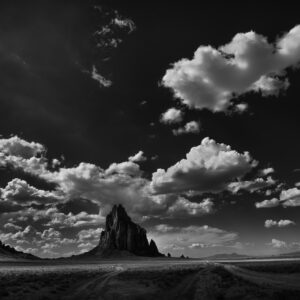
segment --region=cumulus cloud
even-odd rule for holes
[[[7,187],[1,190],[5,199],[13,196],[17,199],[26,198],[32,202],[35,198],[35,203],[43,204],[47,203],[51,200],[57,201],[63,198],[65,202],[71,199],[82,198],[92,201],[98,204],[101,210],[102,215],[105,215],[110,209],[113,204],[120,203],[124,205],[133,216],[140,217],[147,215],[162,215],[166,213],[172,214],[174,209],[177,213],[178,209],[174,206],[169,212],[168,208],[176,202],[176,197],[172,198],[168,197],[152,195],[149,180],[143,178],[139,165],[131,161],[111,164],[107,169],[103,169],[93,164],[83,163],[71,168],[59,167],[54,171],[48,170],[48,162],[45,157],[42,164],[37,168],[28,167],[28,160],[33,158],[25,159],[25,164],[20,164],[20,157],[16,156],[11,165],[28,173],[29,173],[56,185],[55,191],[48,192],[38,190],[30,186],[25,182],[18,179],[13,180]],[[194,210],[185,208],[184,212],[188,214]],[[63,216],[56,221],[63,224],[64,220]],[[139,154],[136,158],[142,158]],[[188,205],[188,199],[185,204]]]
[[[213,201],[209,198],[193,200],[189,199],[189,192],[202,193],[206,191],[215,192],[228,189],[228,184],[243,176],[251,170],[257,164],[247,152],[239,153],[228,146],[206,138],[199,146],[192,148],[187,157],[168,169],[155,172],[152,180],[145,178],[138,164],[133,161],[140,160],[143,154],[139,152],[127,161],[119,163],[112,163],[106,170],[94,164],[82,162],[72,167],[65,167],[60,164],[53,169],[45,156],[44,150],[29,153],[24,159],[19,152],[0,152],[0,162],[6,161],[9,156],[10,165],[55,185],[54,191],[47,191],[38,189],[23,180],[16,178],[1,189],[1,197],[0,206],[4,202],[14,203],[20,206],[18,211],[11,211],[7,215],[12,221],[7,222],[23,228],[19,228],[7,225],[1,236],[13,245],[22,245],[23,249],[44,249],[42,255],[54,257],[62,253],[62,247],[59,241],[64,241],[65,245],[77,245],[82,244],[82,249],[87,249],[90,245],[94,245],[99,233],[94,229],[102,226],[106,215],[114,204],[120,203],[124,205],[133,219],[139,221],[149,218],[162,219],[168,220],[189,217],[197,217],[213,212]],[[194,236],[186,245],[169,241],[168,245],[175,245],[186,248],[193,243],[204,243],[207,236],[218,245],[235,238],[236,234],[215,230],[209,230],[205,227],[199,230],[192,227],[180,232],[184,236]],[[67,209],[66,204],[75,199],[84,199],[97,206],[100,210],[87,211],[80,205],[74,210]],[[71,228],[76,233],[81,232],[77,237],[64,236],[64,232]],[[38,224],[44,229],[24,228],[24,224]],[[29,162],[32,159],[43,159],[37,162],[38,167],[34,168]],[[202,240],[196,239],[196,235],[202,232],[204,236]],[[166,228],[164,230],[180,231],[180,229]],[[92,228],[93,232],[82,231]],[[85,234],[91,238],[84,238]]]
[[[197,243],[193,243],[187,247],[190,247],[188,248],[195,249],[204,248],[205,246],[205,244]]]
[[[140,150],[139,152],[134,155],[129,157],[128,160],[132,162],[142,162],[147,160],[148,159],[144,156],[144,152]]]
[[[167,70],[162,80],[164,86],[173,90],[175,97],[191,108],[201,109],[205,108],[215,112],[228,110],[230,106],[234,106],[234,100],[239,96],[249,92],[261,92],[262,96],[278,95],[281,90],[286,90],[289,84],[285,71],[288,68],[297,66],[300,60],[300,25],[293,28],[281,37],[274,43],[270,43],[267,38],[252,31],[245,33],[237,33],[228,44],[215,48],[211,46],[200,46],[196,51],[192,59],[183,59],[175,63],[171,68]]]
[[[195,121],[192,121],[185,124],[184,127],[181,127],[177,129],[173,129],[172,131],[174,135],[178,135],[196,133],[200,132],[200,127],[199,123]]]
[[[300,206],[300,190],[296,187],[285,190],[282,190],[280,194],[278,199],[274,198],[270,200],[265,200],[261,202],[259,202],[255,204],[257,208],[266,207],[273,207],[281,205],[284,207],[293,207]]]
[[[233,182],[228,185],[228,191],[229,189],[232,193],[236,193],[240,191],[241,190],[245,190],[250,192],[251,193],[255,192],[255,191],[263,189],[273,185],[277,182],[270,177],[266,178],[268,179],[260,178],[256,178],[253,180],[245,181],[241,181]]]
[[[234,150],[232,150],[230,146],[220,143],[208,138],[204,138],[199,146],[191,148],[190,152],[186,155],[186,159],[183,159],[167,169],[168,170],[159,169],[152,175],[152,187],[155,192],[159,194],[194,191],[205,192],[218,192],[227,189],[230,182],[236,178],[239,178],[249,172],[256,163],[256,162],[252,160],[248,152],[240,153]]]
[[[5,155],[12,156],[18,156],[27,159],[36,156],[45,152],[46,150],[44,146],[42,144],[34,142],[29,142],[16,136],[13,136],[9,138],[4,138],[0,139],[0,152]]]
[[[46,148],[42,145],[38,143],[33,142],[29,142],[16,136],[9,138],[4,138],[0,139],[0,166],[5,167],[9,166],[14,168],[23,170],[25,172],[37,175],[47,172],[48,163],[45,157],[46,152]]]
[[[255,204],[256,208],[269,208],[276,207],[280,205],[280,201],[276,198],[273,198],[269,200],[264,200],[260,202],[256,202]]]
[[[141,173],[140,167],[135,163],[131,161],[126,161],[128,162],[116,163],[112,163],[106,171],[105,169],[105,174],[108,175],[117,174],[121,174],[135,176],[139,176]],[[89,167],[93,169],[93,165],[80,163],[80,166],[87,169],[87,171]]]
[[[161,115],[160,121],[165,124],[171,124],[180,123],[183,119],[183,117],[184,113],[180,110],[175,108],[171,108],[169,109]]]
[[[284,241],[283,241],[276,239],[272,239],[271,244],[270,242],[270,246],[272,246],[274,248],[287,248],[287,243]]]
[[[279,197],[281,202],[283,202],[283,206],[300,206],[300,191],[299,189],[295,187],[296,188],[289,188],[291,189],[281,191],[280,197]]]
[[[277,221],[269,219],[265,221],[265,226],[266,228],[277,227],[286,227],[291,225],[295,225],[296,223],[294,221],[288,220],[281,220]]]
[[[9,223],[4,224],[4,228],[8,230],[9,231],[18,231],[22,229],[22,227],[12,223],[8,222]]]
[[[87,199],[98,204],[103,215],[107,213],[112,205],[116,203],[122,203],[134,216],[153,215],[190,215],[207,213],[211,212],[212,205],[210,201],[194,203],[185,198],[180,198],[178,193],[185,192],[215,192],[228,189],[231,181],[242,176],[251,170],[256,163],[247,152],[241,154],[224,144],[220,144],[206,137],[200,145],[191,149],[186,158],[166,170],[159,169],[153,174],[152,181],[142,177],[142,172],[139,165],[133,162],[143,160],[143,152],[141,151],[129,158],[129,162],[113,163],[106,169],[89,163],[80,163],[76,166],[69,168],[57,166],[55,170],[49,170],[47,157],[37,157],[23,158],[19,156],[8,153],[10,165],[56,185],[56,189],[52,191],[42,191],[30,186],[25,182],[19,179],[15,179],[2,189],[3,199],[14,198],[15,203],[19,199],[19,204],[22,198],[35,199],[35,203],[43,204],[64,199],[64,201],[77,198]],[[0,164],[7,159],[6,155],[0,151]],[[38,149],[45,149],[41,144]],[[36,160],[36,164],[32,163],[32,159]],[[37,156],[37,151],[31,154]],[[21,142],[26,144],[26,140]]]
[[[168,215],[170,215],[173,217],[178,217],[182,216],[186,217],[187,215],[194,216],[199,216],[205,214],[211,213],[212,212],[213,204],[212,200],[209,198],[203,199],[200,203],[192,202],[183,197],[179,197],[168,209]]]
[[[41,190],[29,185],[26,181],[16,178],[7,183],[6,187],[0,189],[0,201],[5,201],[23,206],[30,206],[33,204],[43,204],[56,203],[63,200],[63,196],[56,192]]]
[[[0,240],[14,247],[21,247],[23,251],[38,255],[44,257],[58,257],[65,253],[67,249],[73,250],[73,254],[81,253],[81,250],[77,247],[83,242],[95,244],[97,243],[97,237],[102,230],[100,226],[104,221],[104,217],[93,215],[89,215],[86,213],[82,213],[75,215],[71,214],[65,215],[53,208],[46,210],[39,210],[31,208],[21,214],[31,218],[31,220],[28,218],[26,222],[32,223],[34,218],[36,226],[29,225],[24,228],[24,220],[18,225],[7,223],[8,225],[3,227],[0,233]],[[64,228],[72,228],[72,231],[68,230],[61,230]],[[97,229],[92,228],[90,226],[97,227]],[[90,227],[89,229],[82,229],[82,228]],[[49,224],[45,224],[48,219]]]
[[[260,173],[261,173],[262,176],[266,176],[271,174],[275,172],[274,168],[270,167],[268,168],[262,169]]]

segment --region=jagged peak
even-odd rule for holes
[[[100,240],[98,245],[88,253],[93,254],[107,256],[114,254],[118,251],[127,251],[132,254],[143,256],[164,256],[160,254],[154,240],[150,240],[150,245],[147,238],[146,230],[138,224],[134,223],[128,215],[124,207],[120,204],[115,204],[110,212],[106,218],[106,228],[102,232],[100,236]]]
[[[123,219],[130,220],[130,218],[127,213],[124,207],[120,204],[117,205],[115,204],[112,209],[110,213],[108,214],[114,217],[117,217],[119,219]]]
[[[130,223],[132,222],[125,209],[121,204],[115,204],[109,214],[107,215],[106,220],[106,230],[110,230],[111,228],[115,226],[121,222]]]

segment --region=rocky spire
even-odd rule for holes
[[[118,254],[118,252],[127,252],[135,255],[144,256],[163,256],[158,250],[156,244],[152,239],[149,245],[147,237],[146,230],[140,226],[134,223],[128,215],[122,205],[114,205],[111,212],[106,216],[105,230],[101,232],[100,240],[98,246],[89,252],[91,254],[101,255],[105,256],[114,255]]]

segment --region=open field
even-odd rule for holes
[[[157,299],[275,299],[300,299],[300,261],[254,261],[210,262],[198,260],[154,259],[147,260],[91,261],[86,262],[60,261],[12,262],[0,262],[0,299]]]

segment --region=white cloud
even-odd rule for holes
[[[253,180],[249,181],[241,181],[233,182],[228,185],[228,189],[233,193],[236,193],[241,190],[246,190],[252,193],[258,190],[260,190],[273,185],[276,183],[271,177],[266,178],[268,179],[261,178],[257,178]]]
[[[269,200],[264,200],[260,202],[256,202],[255,204],[256,208],[269,208],[276,207],[280,205],[280,201],[276,198],[273,198]]]
[[[233,111],[237,113],[241,114],[247,111],[248,109],[248,104],[246,103],[238,103],[240,104],[236,104],[234,107],[234,110]]]
[[[131,161],[126,161],[128,162],[116,163],[112,163],[106,171],[105,169],[105,174],[108,175],[117,174],[121,174],[135,176],[139,176],[141,173],[140,166],[135,163]],[[86,164],[87,167],[89,168],[89,167],[93,168],[93,165]],[[82,163],[79,165],[82,166],[85,168],[84,164]]]
[[[12,223],[6,223],[4,226],[4,228],[10,231],[10,230],[14,231],[18,231],[22,229],[22,227]]]
[[[262,169],[260,173],[261,173],[262,176],[266,176],[271,174],[275,172],[274,168],[270,167],[268,168]]]
[[[161,117],[160,121],[163,123],[167,124],[171,124],[180,123],[183,119],[183,115],[184,115],[182,111],[178,109],[174,108],[171,108],[166,111],[166,112],[161,115]]]
[[[300,191],[297,187],[281,191],[280,197],[280,201],[284,203],[281,204],[284,206],[300,206]]]
[[[175,63],[172,68],[166,71],[162,81],[164,86],[172,89],[176,97],[182,100],[183,103],[192,108],[201,109],[205,108],[215,112],[228,110],[233,104],[234,98],[252,91],[256,92],[260,91],[263,96],[274,95],[278,95],[279,91],[287,88],[289,84],[285,74],[285,70],[290,67],[297,66],[300,60],[300,25],[297,25],[274,43],[269,43],[267,38],[252,31],[245,33],[239,33],[234,36],[231,42],[216,49],[211,46],[200,46],[196,51],[192,59],[183,59]]]
[[[240,153],[234,150],[232,150],[230,146],[224,144],[220,144],[209,138],[204,138],[199,146],[191,148],[190,152],[186,155],[186,159],[183,159],[167,169],[168,170],[159,169],[152,175],[152,187],[156,193],[170,193],[194,191],[205,192],[216,192],[227,189],[228,185],[233,179],[241,177],[250,171],[256,162],[252,160],[248,152]]]
[[[14,137],[0,139],[0,152],[6,155],[11,156],[18,156],[27,159],[43,153],[46,151],[45,147],[41,144],[34,142],[29,142],[16,136],[12,136]]]
[[[45,225],[46,226],[53,228],[74,228],[78,227],[78,228],[86,226],[90,226],[95,225],[99,226],[103,224],[105,219],[104,216],[102,216],[98,214],[89,214],[83,211],[77,214],[69,213],[67,215],[63,213],[55,211],[54,211],[50,214],[51,218]]]
[[[139,152],[134,155],[129,157],[128,160],[132,162],[142,162],[147,160],[148,159],[144,156],[144,152],[140,150]]]
[[[193,121],[186,123],[184,126],[177,129],[172,130],[173,134],[176,135],[188,134],[192,133],[196,133],[200,132],[200,127],[199,123],[195,121]]]
[[[127,28],[129,29],[129,33],[133,32],[136,28],[136,27],[133,21],[127,18],[123,18],[119,16],[115,17],[117,18],[114,18],[112,22],[116,25],[122,28]]]
[[[105,77],[98,73],[98,71],[95,65],[93,65],[92,70],[90,74],[92,79],[93,79],[99,83],[100,87],[110,87],[112,85],[112,81],[108,79],[105,78]]]
[[[46,152],[46,148],[42,145],[38,143],[33,142],[29,142],[16,136],[7,139],[5,138],[0,139],[0,166],[5,167],[10,166],[16,169],[20,169],[25,172],[37,175],[47,172],[48,161],[45,157]]]
[[[95,243],[99,242],[100,236],[101,233],[103,229],[102,228],[99,228],[95,229],[85,229],[78,232],[77,234],[79,242],[90,242]]]
[[[131,216],[137,220],[154,217],[165,218],[180,218],[188,216],[200,216],[212,212],[213,204],[210,199],[204,199],[200,202],[192,202],[180,193],[202,193],[206,191],[217,192],[228,188],[228,184],[237,178],[241,177],[251,170],[256,163],[247,152],[239,153],[231,149],[231,147],[206,138],[199,146],[192,148],[187,157],[165,171],[159,170],[153,174],[153,181],[143,177],[139,165],[131,161],[111,164],[106,170],[96,165],[82,162],[72,168],[57,166],[55,170],[48,168],[48,161],[46,157],[42,157],[43,161],[37,161],[35,169],[28,161],[39,157],[23,158],[19,156],[10,156],[11,165],[48,182],[56,185],[54,192],[40,190],[19,179],[12,180],[5,188],[1,189],[3,202],[15,202],[24,207],[13,215],[19,220],[26,221],[30,220],[43,222],[44,226],[56,228],[81,227],[102,224],[104,217],[114,204],[123,204]],[[98,205],[100,210],[99,214],[90,214],[83,211],[79,213],[62,213],[57,209],[56,204],[79,198],[86,199]],[[47,205],[39,209],[23,208],[33,203]],[[133,159],[140,159],[142,153],[139,152]],[[6,160],[6,155],[0,151],[0,163],[2,156]]]
[[[275,198],[269,200],[265,200],[261,202],[258,202],[255,204],[257,208],[263,208],[273,207],[281,205],[284,207],[293,207],[300,206],[300,190],[296,187],[285,190],[282,190],[280,194],[279,199]]]
[[[230,232],[217,228],[211,227],[206,225],[202,226],[173,227],[165,224],[161,224],[156,226],[153,230],[149,231],[149,237],[154,238],[157,244],[160,249],[179,250],[187,249],[193,244],[200,244],[204,247],[208,247],[223,246],[237,239],[238,235],[234,232]]]
[[[51,228],[44,230],[41,234],[41,238],[47,240],[54,238],[59,238],[61,237],[61,233],[53,228]]]
[[[38,189],[30,185],[26,181],[16,178],[7,183],[6,188],[0,188],[0,193],[1,197],[0,201],[8,201],[25,206],[29,206],[33,204],[33,203],[38,204],[43,204],[56,203],[63,200],[63,196],[56,192],[47,191]]]
[[[272,239],[271,243],[269,244],[274,248],[287,248],[287,243],[284,241],[283,241],[276,239]]]
[[[205,244],[196,243],[192,243],[189,247],[188,245],[189,248],[194,249],[204,248],[205,246]]]
[[[205,214],[212,213],[213,203],[210,198],[207,198],[201,201],[200,203],[192,202],[183,197],[179,197],[168,209],[168,214],[169,214],[174,217],[174,216],[178,217],[182,216],[186,217],[187,215],[194,216],[199,216]]]
[[[277,221],[269,219],[265,221],[265,226],[266,228],[277,227],[286,227],[291,225],[295,225],[295,222],[290,220],[281,220]]]

